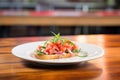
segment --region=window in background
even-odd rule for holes
[[[74,10],[72,11],[78,10],[86,12],[93,11],[105,10],[110,6],[115,7],[113,8],[119,9],[120,5],[120,0],[0,0],[0,10],[2,10],[11,11],[12,15],[18,15],[18,13],[13,12],[16,11],[37,11],[52,10],[64,10],[62,9],[69,10]],[[10,30],[10,35],[9,33],[8,37],[20,36],[37,36],[41,34],[42,36],[46,35],[50,35],[49,34],[51,27],[51,26],[43,27],[45,26],[26,26],[14,25],[10,28],[9,26],[6,26],[5,29],[3,24],[1,27],[0,25],[0,34],[4,36],[5,37],[7,37],[7,36],[6,32],[7,34]],[[87,29],[83,28],[86,26],[68,26],[70,27],[62,26],[63,27],[56,26],[58,27],[58,31],[62,33],[64,35],[70,35],[75,33],[75,27],[77,27],[76,29],[80,28],[76,34],[83,34],[87,32],[87,34],[106,34],[104,33],[112,34],[116,34],[120,33],[120,27],[112,26],[114,27],[103,27],[99,26],[97,29],[94,25],[94,27],[87,27]],[[66,30],[68,30],[63,32],[64,28]],[[25,13],[24,13],[22,14],[29,15]],[[43,33],[39,33],[40,31]],[[28,32],[26,31],[31,30]],[[22,33],[22,34],[20,33],[21,31]],[[10,14],[9,12],[8,14]],[[53,26],[55,25],[51,25]],[[35,33],[36,31],[37,33]]]

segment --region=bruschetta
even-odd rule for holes
[[[35,51],[34,52],[34,56],[39,59],[45,60],[56,59],[64,58],[68,58],[76,56],[78,56],[78,55],[80,52],[80,48],[73,42],[68,39],[64,38],[62,38],[60,37],[60,33],[57,34],[53,33],[54,35],[55,36],[51,39],[45,42],[44,45],[39,45]]]

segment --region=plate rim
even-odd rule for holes
[[[97,56],[90,58],[89,56],[89,59],[87,59],[85,58],[80,60],[67,62],[68,61],[62,62],[55,62],[57,61],[53,62],[55,61],[45,60],[41,60],[36,58],[30,59],[24,58],[17,55],[16,54],[15,52],[14,54],[14,50],[19,47],[27,44],[41,43],[44,43],[46,41],[36,41],[32,42],[29,42],[18,45],[14,47],[13,47],[11,51],[13,55],[21,59],[29,61],[37,62],[41,63],[45,63],[48,64],[46,63],[57,64],[68,64],[79,63],[85,61],[93,60],[101,57],[104,55],[104,49],[101,47],[95,44],[86,43],[82,43],[75,41],[73,41],[73,42],[84,45],[88,45],[98,47],[102,52]],[[29,52],[29,54],[30,54],[30,53]]]

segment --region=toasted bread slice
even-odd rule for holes
[[[39,59],[46,60],[54,59],[65,58],[69,58],[75,56],[79,55],[77,54],[79,53],[75,53],[71,55],[72,54],[67,53],[63,54],[59,54],[49,55],[39,55],[36,53],[34,53],[34,56]]]

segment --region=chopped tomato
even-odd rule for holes
[[[70,50],[68,51],[71,52],[71,50],[77,50],[78,49],[77,45],[73,44],[72,46],[70,41],[65,41],[67,42],[62,43],[62,40],[57,41],[59,42],[49,42],[47,43],[43,52],[47,53],[48,55],[55,54],[59,54],[57,53],[61,54],[66,52],[66,50]],[[42,47],[44,46],[40,46],[38,47],[41,51],[43,48]]]
[[[43,46],[38,46],[38,49],[41,49],[42,47]]]
[[[74,44],[72,48],[75,50],[79,48],[75,45]]]

